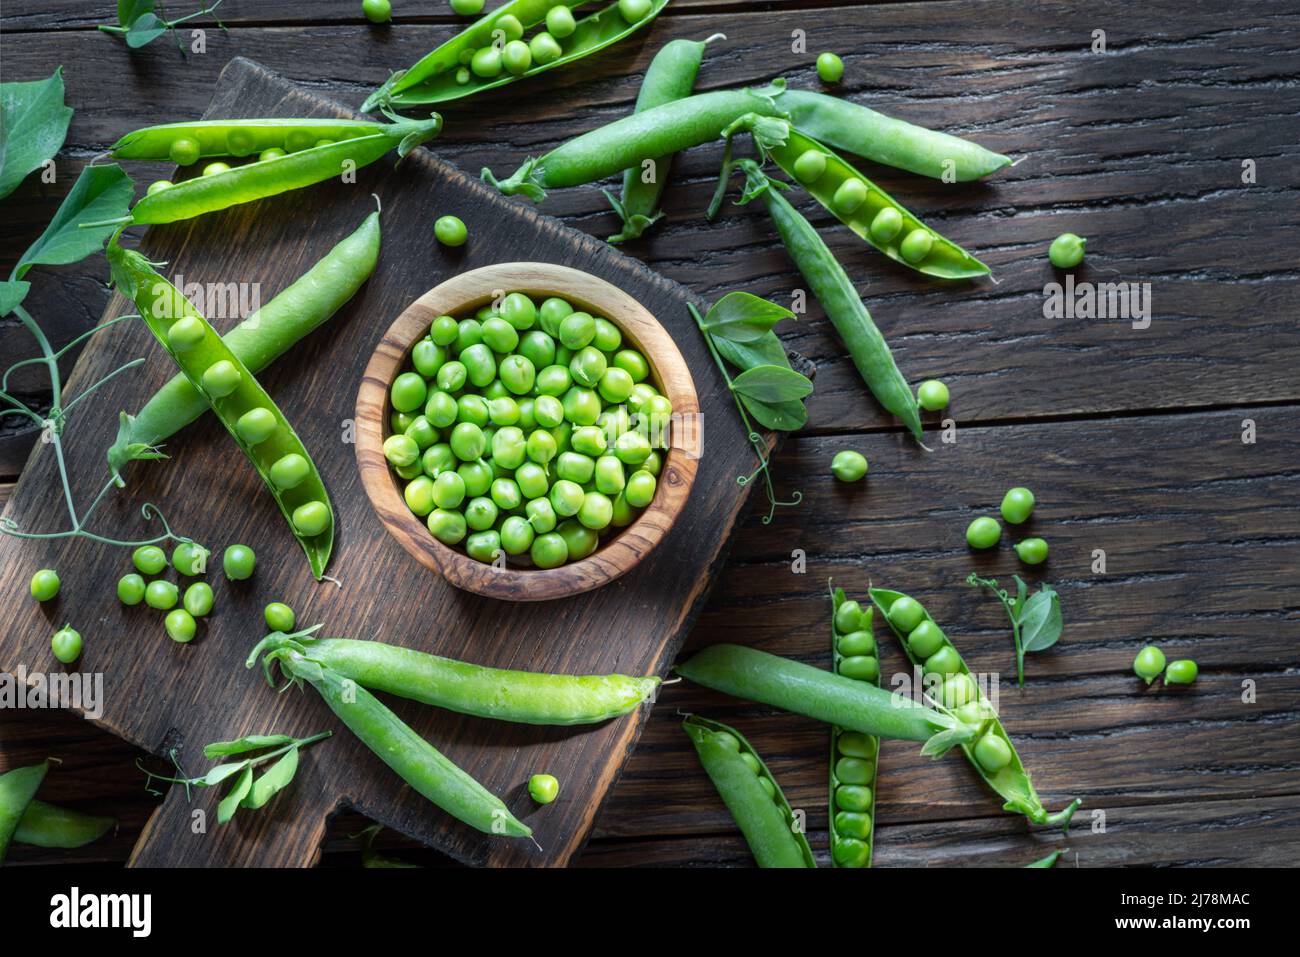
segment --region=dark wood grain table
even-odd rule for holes
[[[814,55],[833,48],[847,64],[838,92],[896,116],[964,135],[1021,160],[983,183],[948,185],[865,164],[866,172],[935,227],[991,265],[999,282],[967,285],[926,280],[877,256],[808,201],[799,202],[855,279],[910,382],[942,377],[953,392],[951,442],[930,422],[925,454],[872,402],[815,302],[783,338],[819,366],[810,422],[775,459],[776,489],[805,499],[764,525],[761,508],[738,530],[727,569],[685,649],[731,640],[823,665],[829,660],[827,578],[859,597],[871,583],[917,595],[960,645],[973,670],[1002,674],[1001,712],[1047,804],[1083,797],[1066,860],[1079,865],[1294,865],[1300,862],[1300,674],[1296,645],[1300,600],[1300,344],[1296,209],[1300,207],[1300,3],[1261,1],[1233,13],[1169,2],[851,4],[677,0],[649,31],[572,67],[449,107],[435,153],[467,170],[503,170],[630,110],[647,62],[668,38],[728,34],[708,52],[699,90],[764,83],[778,76],[815,89]],[[62,64],[74,116],[52,185],[30,178],[3,203],[3,274],[42,229],[81,168],[129,129],[199,116],[221,67],[240,54],[347,105],[459,29],[442,0],[396,0],[393,26],[367,26],[355,0],[229,0],[220,8],[229,32],[208,28],[205,53],[182,56],[166,37],[135,53],[94,27],[114,16],[111,2],[9,0],[0,27],[4,81],[40,79]],[[807,809],[811,841],[826,860],[826,731],[818,724],[679,684],[666,690],[598,820],[584,865],[748,866],[749,854],[679,728],[679,712],[698,711],[738,725],[763,753],[795,806]],[[1006,814],[960,759],[931,763],[909,746],[886,746],[880,769],[876,862],[888,866],[1024,865],[1063,841]],[[728,206],[712,225],[703,219],[720,155],[712,144],[679,157],[661,224],[626,251],[708,299],[737,288],[785,302],[803,285],[759,208]],[[63,760],[41,797],[121,818],[118,833],[76,852],[12,848],[11,863],[122,863],[155,805],[135,764],[143,754],[80,720],[56,712],[0,713],[0,770],[52,756]],[[1031,486],[1040,501],[1029,529],[1051,541],[1051,560],[1031,575],[1059,589],[1067,626],[1057,648],[1029,658],[1027,686],[1016,690],[1010,635],[997,601],[962,584],[971,571],[1005,579],[1022,570],[1006,543],[992,555],[968,552],[962,532],[1011,485]],[[1149,293],[1150,319],[1051,314],[1047,244],[1065,230],[1090,238],[1079,280]],[[70,267],[35,269],[28,307],[60,346],[96,322],[108,300],[102,256]],[[1148,642],[1201,663],[1201,678],[1188,689],[1145,688],[1129,670],[1134,654]],[[600,238],[615,231],[615,219],[595,186],[554,192],[543,209]],[[322,863],[355,866],[360,817],[343,810],[323,848]],[[0,482],[13,483],[36,436],[0,431]],[[872,460],[867,481],[847,487],[830,478],[829,459],[848,446]],[[0,366],[32,353],[32,343],[16,322],[0,319]],[[380,844],[413,861],[437,863],[436,855],[389,837]],[[880,627],[886,674],[906,664]],[[14,389],[39,402],[41,381],[18,375]],[[808,52],[791,52],[801,30]]]

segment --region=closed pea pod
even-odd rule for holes
[[[831,861],[833,867],[861,868],[870,866],[873,848],[875,812],[874,801],[879,738],[833,725],[831,729],[829,773]],[[832,591],[832,671],[879,687],[880,673],[874,641],[869,641],[873,616],[871,607],[863,610],[856,601],[847,601],[843,588]],[[845,662],[858,662],[859,674],[849,674]],[[865,662],[875,664],[874,670],[862,666]]]
[[[316,579],[322,578],[332,550],[334,522],[326,489],[301,440],[250,371],[175,287],[165,281],[140,254],[120,248],[115,239],[109,243],[107,254],[115,282],[134,302],[157,339],[167,347],[168,316],[196,318],[206,326],[203,343],[182,354],[170,353],[194,388],[205,398],[265,480],[309,560]],[[253,409],[263,409],[274,418],[274,432],[255,445],[247,441],[236,426],[239,419]],[[231,365],[239,374],[239,384],[227,396],[217,397],[206,391],[203,372],[219,362]],[[308,467],[305,475],[292,488],[282,488],[272,479],[272,471],[278,462],[288,456],[298,456]],[[310,503],[318,503],[302,527],[294,523],[295,513]]]
[[[692,714],[683,723],[683,728],[693,742],[701,763],[743,834],[760,868],[816,868],[816,863],[800,824],[783,793],[765,765],[746,739],[736,729]]]
[[[929,625],[938,628],[919,602],[898,592],[874,588],[870,590],[871,600],[883,615],[914,665],[926,666],[940,656],[952,659],[953,665],[934,672],[948,675],[939,686],[945,705],[957,708],[965,723],[977,733],[976,740],[963,742],[962,747],[975,770],[996,793],[1005,799],[1004,810],[1025,815],[1032,823],[1068,827],[1071,818],[1082,802],[1076,799],[1059,812],[1049,814],[1038,796],[1009,736],[954,646],[938,631],[943,644],[925,659],[917,654],[910,636]],[[897,602],[906,602],[909,612],[914,604],[920,611],[921,615],[890,615]]]

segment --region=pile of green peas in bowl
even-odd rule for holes
[[[550,569],[591,556],[607,537],[630,525],[654,499],[667,445],[673,404],[653,383],[651,365],[641,352],[625,343],[618,325],[554,295],[539,302],[523,292],[511,292],[465,316],[439,315],[412,348],[407,365],[389,386],[390,415],[382,452],[398,478],[405,503],[438,541],[481,562]]]

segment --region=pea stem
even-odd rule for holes
[[[996,580],[980,578],[977,574],[972,572],[966,579],[967,584],[976,587],[984,587],[990,589],[1002,604],[1011,623],[1017,662],[1017,675],[1019,688],[1024,686],[1024,654],[1021,636],[1021,626],[1007,590],[1001,588]]]

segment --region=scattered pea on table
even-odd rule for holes
[[[172,557],[172,566],[182,575],[190,577],[206,574],[207,562],[210,552],[204,546],[190,542],[182,542],[174,549]]]
[[[197,627],[194,617],[184,609],[176,609],[169,612],[165,619],[165,630],[172,639],[179,643],[187,643],[193,639],[196,633]]]
[[[289,633],[293,631],[296,621],[295,613],[288,605],[280,602],[272,602],[265,607],[264,616],[266,624],[274,631]]]
[[[834,456],[830,470],[839,481],[848,483],[859,481],[868,473],[868,460],[860,453],[853,450],[842,450]]]
[[[1010,524],[1017,525],[1024,523],[1031,515],[1036,503],[1035,497],[1032,491],[1023,487],[1015,487],[1008,490],[1005,494],[1000,507],[1000,512],[1004,520]]]
[[[134,564],[138,571],[144,575],[155,575],[161,573],[167,565],[167,558],[163,549],[155,545],[141,546],[134,550],[132,558]]]
[[[144,579],[138,574],[131,573],[122,577],[117,584],[117,595],[121,603],[128,606],[138,605],[145,599],[146,587]]]
[[[1002,530],[996,519],[988,516],[982,516],[973,520],[968,527],[966,537],[968,544],[971,548],[982,550],[994,547],[1001,538]]]
[[[251,577],[256,566],[256,556],[252,548],[241,544],[236,544],[227,547],[223,555],[223,568],[228,581],[243,581]]]
[[[32,597],[39,602],[44,602],[54,599],[59,593],[61,585],[60,577],[54,569],[41,569],[34,574],[31,580],[30,589]]]
[[[1165,670],[1166,658],[1164,654],[1159,648],[1150,645],[1145,647],[1139,652],[1134,661],[1133,671],[1149,685]]]
[[[555,800],[558,794],[559,786],[558,780],[551,774],[535,774],[530,777],[528,784],[528,790],[530,795],[535,802],[541,805],[549,804]]]
[[[178,601],[179,591],[176,585],[164,580],[156,580],[149,583],[145,591],[145,602],[148,606],[157,610],[167,611],[175,607]]]
[[[1052,242],[1049,251],[1049,259],[1052,265],[1061,269],[1071,269],[1083,262],[1086,240],[1072,233],[1063,233]]]
[[[1190,659],[1181,659],[1169,663],[1165,671],[1164,679],[1166,684],[1189,684],[1195,681],[1199,672],[1197,663]]]
[[[827,51],[818,55],[816,62],[816,69],[821,80],[825,83],[837,83],[842,79],[845,69],[842,59],[834,53]]]
[[[450,0],[450,6],[453,12],[462,16],[476,16],[481,13],[484,7],[484,0]]]
[[[464,222],[456,216],[444,215],[436,220],[434,228],[436,240],[444,246],[453,247],[460,247],[466,243],[468,236],[467,228]],[[483,50],[493,51],[491,47],[487,47]]]
[[[927,411],[940,411],[948,406],[950,399],[949,389],[941,380],[925,380],[918,388],[918,402],[921,408]]]
[[[1048,543],[1044,539],[1035,537],[1022,540],[1013,547],[1022,562],[1029,565],[1038,565],[1047,560],[1049,549]]]
[[[212,610],[214,603],[214,596],[211,588],[206,582],[197,582],[192,584],[186,589],[182,601],[185,611],[196,618],[205,616]]]
[[[372,23],[379,24],[391,21],[391,5],[390,0],[363,0],[362,8],[365,18]]]
[[[81,634],[66,623],[65,626],[54,633],[51,640],[51,649],[56,658],[64,664],[71,664],[79,658],[82,651],[83,641]]]

